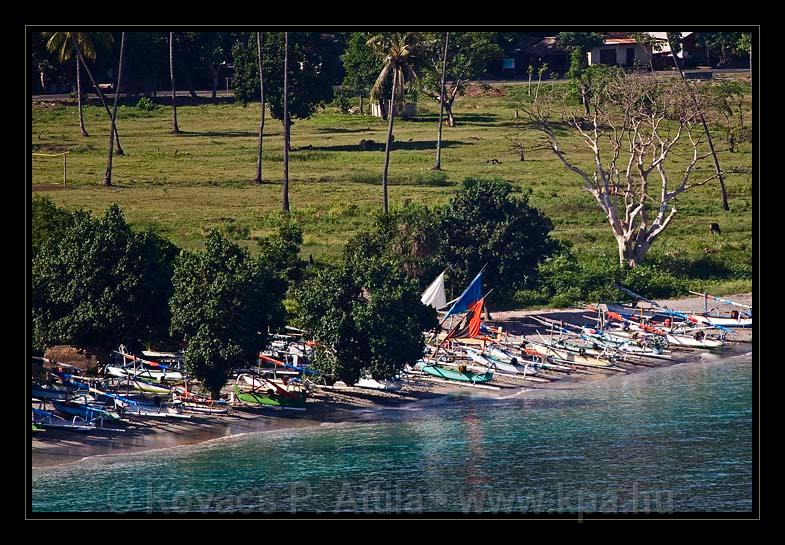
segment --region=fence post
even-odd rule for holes
[[[66,186],[67,176],[67,152],[63,152],[63,186]]]

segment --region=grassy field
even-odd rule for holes
[[[170,135],[171,109],[165,106],[149,112],[128,105],[119,108],[118,125],[125,155],[114,159],[115,188],[107,189],[99,186],[105,169],[108,126],[105,110],[90,106],[85,112],[89,138],[79,136],[76,108],[66,105],[33,107],[31,140],[34,151],[45,153],[68,150],[68,188],[60,189],[43,185],[62,183],[61,160],[34,157],[32,171],[33,190],[49,195],[57,205],[101,212],[113,201],[121,205],[129,221],[138,227],[153,226],[183,248],[200,247],[208,227],[230,229],[246,247],[255,248],[254,238],[271,233],[278,220],[282,166],[282,124],[268,117],[265,129],[263,186],[254,186],[259,105],[222,104],[179,107],[178,120],[183,134]],[[534,131],[525,131],[514,118],[515,101],[509,95],[459,98],[455,110],[458,126],[444,129],[442,158],[443,174],[430,170],[434,162],[438,112],[436,104],[420,100],[417,120],[396,120],[394,150],[391,156],[389,193],[392,207],[407,200],[432,205],[446,202],[465,177],[504,178],[531,195],[531,202],[554,220],[556,236],[580,248],[597,248],[615,251],[615,243],[599,208],[574,175],[563,168],[549,151],[533,151],[524,163],[510,150],[506,135],[520,134],[533,143],[541,137]],[[368,225],[372,214],[381,208],[381,181],[387,123],[374,117],[343,114],[329,106],[309,120],[297,120],[293,127],[290,169],[292,213],[304,230],[303,255],[334,262],[348,237]],[[711,253],[725,260],[752,255],[752,148],[747,142],[736,153],[720,152],[732,212],[722,212],[717,183],[687,193],[679,199],[679,213],[651,251],[696,259]],[[565,151],[587,167],[592,159],[580,141],[565,130],[561,137]],[[751,290],[751,281],[730,281],[713,286],[720,292]],[[375,151],[361,151],[359,141],[367,138],[380,144]],[[723,235],[713,238],[709,232],[709,222],[719,222]],[[680,171],[687,155],[678,152],[678,163],[668,168],[673,174]],[[712,172],[712,164],[705,160],[695,176]]]

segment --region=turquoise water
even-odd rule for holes
[[[192,446],[131,455],[87,459],[71,466],[32,470],[33,511],[166,512],[198,511],[255,513],[359,511],[381,513],[433,512],[492,513],[750,511],[752,507],[752,369],[750,353],[720,360],[707,360],[607,380],[564,391],[531,391],[502,401],[452,397],[433,404],[359,413],[360,422],[244,435]]]

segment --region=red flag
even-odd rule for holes
[[[470,311],[473,313],[469,323],[468,330],[468,336],[473,338],[478,336],[480,332],[480,328],[482,320],[482,311],[483,307],[484,299],[480,299],[471,307]]]

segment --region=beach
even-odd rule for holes
[[[602,369],[582,369],[568,375],[560,374],[550,382],[532,382],[499,375],[494,378],[492,389],[433,381],[411,376],[405,377],[400,392],[387,392],[357,388],[318,388],[310,395],[306,412],[275,411],[267,409],[238,409],[228,416],[202,417],[194,416],[188,421],[132,421],[123,432],[99,431],[83,434],[52,430],[33,435],[31,463],[34,468],[73,464],[90,457],[125,454],[195,444],[220,438],[250,433],[312,427],[327,423],[368,421],[378,409],[408,406],[426,407],[449,396],[468,395],[487,398],[503,398],[542,389],[569,389],[617,375],[621,372]],[[592,312],[585,309],[545,309],[539,310],[494,312],[489,323],[513,334],[535,335],[538,330],[545,335],[544,326],[532,320],[532,316],[544,316],[554,320],[578,324],[588,323]],[[674,353],[673,359],[619,364],[624,373],[638,373],[699,359],[705,351],[687,350]],[[753,330],[737,330],[721,353],[729,354],[752,351]],[[683,299],[659,302],[672,310],[698,311],[703,309],[703,298],[694,297]],[[727,297],[743,304],[752,304],[752,294],[740,294]],[[709,303],[709,309],[717,307],[718,303]]]

